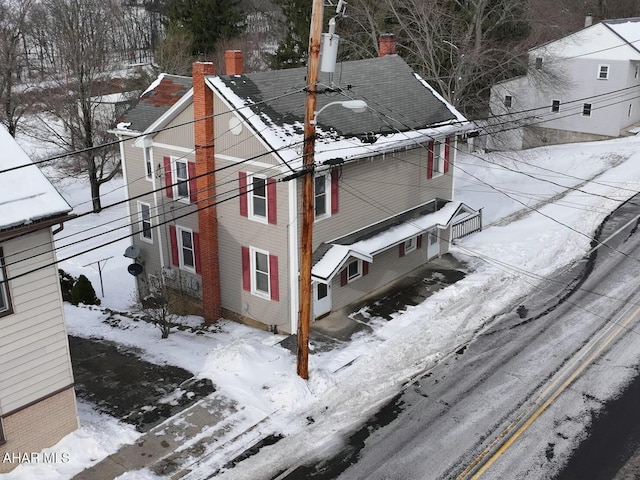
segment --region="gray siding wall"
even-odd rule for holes
[[[181,125],[182,126],[165,130],[155,135],[153,141],[160,144],[171,145],[183,148],[192,149],[194,148],[194,132],[193,125],[189,124],[194,121],[193,110],[193,104],[189,103],[177,116],[172,119],[168,126]]]
[[[72,384],[73,378],[56,266],[44,266],[56,261],[52,250],[52,235],[48,228],[19,238],[0,243],[6,259],[8,278],[41,267],[45,268],[8,282],[14,313],[0,318],[1,333],[0,338],[0,414],[5,414]],[[34,258],[26,259],[37,254],[41,254]]]
[[[332,311],[346,306],[369,295],[400,277],[410,272],[427,261],[427,238],[425,234],[422,243],[422,248],[408,253],[400,258],[398,245],[374,257],[373,263],[369,265],[369,271],[367,275],[345,285],[341,286],[340,274],[333,278],[332,285]]]
[[[435,176],[431,179],[427,179],[427,147],[408,150],[347,164],[341,168],[339,184],[339,213],[315,222],[313,236],[314,250],[321,243],[340,237],[425,203],[435,198],[452,199],[453,164],[447,174]],[[301,205],[301,180],[298,187],[299,205]],[[453,160],[455,150],[452,143],[451,154]]]

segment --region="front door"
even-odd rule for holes
[[[438,256],[440,252],[438,234],[438,230],[434,229],[427,232],[427,255],[428,259]]]
[[[317,318],[330,312],[332,307],[331,294],[331,288],[330,284],[327,284],[318,282],[314,282],[314,286],[313,290],[314,294],[314,317]]]

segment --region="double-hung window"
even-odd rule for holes
[[[154,180],[153,179],[153,163],[152,156],[151,147],[144,147],[144,151],[145,173],[145,178],[150,181]]]
[[[404,242],[404,252],[405,254],[410,252],[416,250],[417,246],[417,239],[416,237],[412,237],[410,238]]]
[[[552,112],[556,113],[560,111],[560,100],[552,100],[551,111]]]
[[[361,261],[359,260],[355,260],[348,264],[347,269],[347,281],[350,282],[356,280],[362,276]]]
[[[0,247],[0,317],[12,313],[12,309],[11,305],[10,294],[7,281],[7,275],[2,250]]]
[[[267,222],[267,197],[266,178],[262,176],[252,175],[249,179],[250,217],[257,220]]]
[[[442,142],[435,142],[434,151],[434,173],[442,174],[444,173],[445,153],[445,144]]]
[[[512,107],[512,96],[510,95],[505,95],[504,99],[504,103],[505,107],[509,108]]]
[[[590,103],[584,103],[583,106],[583,110],[582,115],[585,116],[591,116],[592,104]]]
[[[194,245],[193,232],[189,229],[177,227],[178,246],[178,250],[180,267],[186,270],[190,270],[195,271],[195,249]]]
[[[138,207],[141,227],[140,231],[140,235],[141,239],[149,242],[153,242],[151,218],[150,205],[149,203],[138,202]]]
[[[265,251],[254,248],[251,249],[252,270],[251,287],[252,293],[266,298],[270,298],[270,282],[269,259],[269,253]]]
[[[189,189],[189,181],[188,162],[184,160],[176,160],[175,165],[175,190],[176,188],[175,194],[177,198],[189,198],[190,194]]]
[[[599,65],[598,70],[598,77],[596,77],[600,80],[607,80],[609,77],[609,65]]]
[[[314,204],[315,218],[320,219],[329,216],[331,211],[330,201],[331,203],[331,196],[327,194],[330,188],[329,175],[320,175],[315,177],[314,186]]]

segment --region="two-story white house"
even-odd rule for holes
[[[151,294],[161,280],[185,300],[186,308],[212,322],[221,316],[285,333],[296,332],[300,301],[299,290],[301,179],[306,69],[293,69],[244,74],[241,51],[229,51],[226,56],[226,75],[215,75],[211,63],[195,63],[191,89],[184,78],[165,75],[141,98],[138,105],[125,114],[114,133],[123,138],[122,161],[129,194],[136,262],[144,266],[137,278],[141,298]],[[472,126],[422,79],[394,52],[393,44],[383,57],[341,63],[334,75],[320,74],[317,111],[331,103],[356,99],[366,101],[369,110],[357,114],[337,104],[329,106],[317,117],[314,183],[315,202],[313,288],[313,314],[315,318],[355,302],[448,250],[453,220],[475,212],[453,199],[453,173],[458,135]],[[151,119],[147,114],[155,108],[158,115]]]
[[[606,20],[560,39],[529,50],[529,69],[526,75],[496,84],[492,89],[490,103],[492,117],[489,122],[487,146],[492,149],[511,149],[528,148],[542,145],[607,139],[630,134],[629,130],[640,121],[640,18]]]
[[[34,453],[51,446],[78,427],[73,378],[54,247],[52,228],[60,230],[71,208],[5,129],[0,126],[0,144],[2,151],[0,158],[0,473],[11,470]],[[59,456],[52,461],[65,461]]]

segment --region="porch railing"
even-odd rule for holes
[[[452,240],[465,237],[475,232],[482,230],[482,208],[478,211],[452,224]]]

